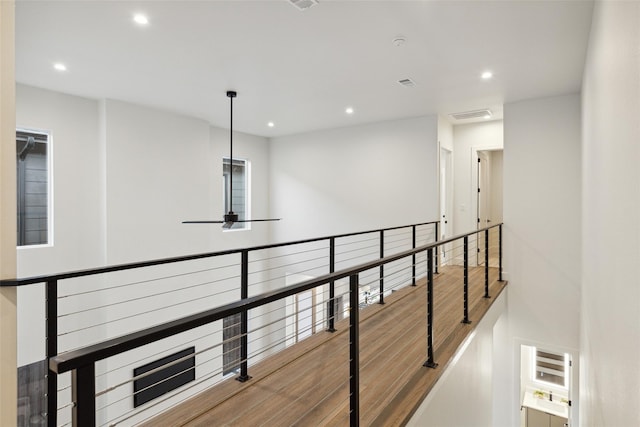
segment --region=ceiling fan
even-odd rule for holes
[[[223,229],[230,229],[235,223],[256,222],[277,221],[281,218],[273,219],[255,219],[243,220],[239,219],[238,214],[234,213],[232,204],[233,200],[232,194],[233,192],[233,180],[231,175],[229,181],[229,189],[228,193],[229,201],[229,212],[223,215],[223,220],[210,220],[188,221],[183,221],[182,224],[223,224]],[[226,95],[230,100],[230,158],[229,163],[231,167],[231,173],[232,175],[233,161],[233,99],[238,96],[236,91],[227,91]]]

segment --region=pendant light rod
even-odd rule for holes
[[[233,214],[233,205],[232,207],[233,199],[233,98],[237,97],[237,92],[233,91],[227,91],[227,95],[230,99],[230,157],[229,190],[229,214]]]
[[[216,220],[194,221],[183,221],[184,224],[211,224],[209,223],[223,224],[223,229],[229,229],[236,223],[264,222],[269,221],[279,221],[281,218],[267,219],[239,219],[238,214],[234,213],[232,204],[233,202],[233,98],[237,97],[237,92],[230,90],[226,92],[227,97],[230,98],[230,134],[229,136],[230,152],[229,194],[229,211],[223,215],[223,221]]]

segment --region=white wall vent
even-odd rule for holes
[[[398,81],[398,83],[406,87],[415,87],[416,85],[416,83],[412,80],[408,78],[404,79],[402,79]]]
[[[477,110],[464,112],[454,113],[449,114],[449,116],[456,120],[460,120],[477,119],[481,118],[486,119],[491,118],[492,114],[491,110],[485,109]]]
[[[319,1],[317,0],[289,0],[290,3],[300,10],[305,10],[319,3]]]

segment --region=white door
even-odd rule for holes
[[[477,196],[477,229],[481,229],[490,225],[490,219],[491,183],[490,162],[489,153],[485,151],[478,151],[477,174],[478,189]],[[481,266],[484,262],[485,238],[484,231],[478,235],[477,242],[477,264]]]
[[[451,208],[453,200],[452,193],[453,184],[452,179],[451,151],[441,148],[440,151],[440,219],[438,240],[442,240],[452,235]],[[440,264],[445,265],[451,256],[450,249],[450,245],[440,246]]]

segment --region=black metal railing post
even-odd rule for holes
[[[433,255],[432,251],[438,248],[434,248],[427,250],[427,360],[423,366],[431,368],[435,368],[439,365],[434,362],[433,345]]]
[[[95,427],[95,412],[96,408],[95,401],[95,362],[89,364],[78,368],[72,371],[71,377],[72,381],[72,400],[74,404],[72,411],[72,426],[77,427]]]
[[[355,427],[359,426],[359,297],[358,274],[350,275],[350,303],[349,332],[350,376],[350,426]]]
[[[463,237],[464,247],[464,262],[463,260],[464,266],[464,317],[462,323],[467,324],[472,322],[469,320],[468,311],[468,236]]]
[[[499,227],[499,255],[499,281],[501,282],[503,281],[502,272],[502,224],[500,224]]]
[[[336,332],[335,325],[335,281],[330,281],[329,286],[329,305],[328,312],[329,318],[328,327],[327,331],[332,332]],[[335,270],[335,237],[331,237],[329,243],[329,272],[334,274]]]
[[[248,374],[248,311],[244,309],[241,313],[241,357],[240,374],[236,379],[241,382],[245,382],[252,378]],[[241,253],[241,299],[245,299],[248,298],[248,270],[249,266],[248,259],[248,250],[243,250]]]
[[[412,254],[412,286],[416,286],[416,254]],[[416,249],[416,225],[412,225],[412,249]]]
[[[484,271],[485,275],[484,280],[485,278],[485,291],[484,298],[490,298],[489,291],[489,230],[488,228],[485,232],[485,249],[484,247],[485,253],[485,267]]]
[[[379,276],[380,274],[379,283],[379,304],[384,304],[384,265],[380,265],[379,270]],[[380,230],[380,259],[384,258],[384,230]]]
[[[46,317],[45,321],[46,325],[46,350],[47,362],[46,385],[47,389],[46,394],[46,417],[48,427],[54,427],[57,425],[57,374],[49,369],[49,359],[55,357],[58,351],[57,338],[58,333],[57,322],[58,313],[57,312],[57,280],[51,280],[46,282],[46,308]]]
[[[435,259],[435,274],[438,274],[439,262],[439,248],[436,248]],[[435,236],[434,241],[437,242],[439,241],[439,222],[435,222],[434,227],[435,225]]]

